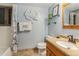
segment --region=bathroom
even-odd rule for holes
[[[41,46],[42,45],[45,45],[44,48],[45,49],[47,48],[46,43],[46,42],[48,43],[46,39],[54,39],[54,38],[57,39],[56,37],[60,36],[60,35],[64,36],[69,35],[73,35],[73,39],[74,38],[78,39],[79,33],[78,26],[74,27],[76,26],[72,26],[72,28],[68,27],[70,26],[64,26],[63,22],[62,21],[64,20],[62,20],[64,16],[61,15],[65,13],[62,12],[63,6],[62,8],[62,3],[2,3],[4,4],[0,4],[0,6],[3,6],[7,8],[8,6],[8,8],[12,8],[11,12],[12,13],[8,15],[12,15],[12,16],[11,21],[11,23],[9,24],[5,24],[7,25],[1,24],[0,27],[0,41],[1,39],[0,44],[0,55],[3,56],[41,56],[40,54],[41,50],[38,46],[39,42]],[[50,56],[49,54],[47,55],[47,50],[45,50],[43,52],[44,56]],[[75,51],[71,54],[70,55],[79,55],[78,53],[76,53],[74,54]],[[66,51],[66,49],[64,48],[60,49],[64,51]],[[11,16],[6,16],[9,18],[11,17]],[[56,14],[55,12],[54,10],[56,10]],[[5,13],[4,15],[6,15]],[[53,17],[52,15],[53,13]],[[8,21],[10,21],[9,19]],[[48,40],[50,41],[52,40]],[[76,52],[78,52],[77,50]],[[6,20],[6,17],[5,18]],[[27,27],[29,28],[26,28]],[[45,44],[42,44],[43,43]]]
[[[1,45],[0,48],[2,48],[0,51],[0,55],[10,55],[11,53],[10,48],[11,50],[15,49],[14,50],[15,53],[17,50],[31,49],[37,47],[37,43],[45,41],[44,40],[44,39],[48,32],[47,33],[48,29],[48,26],[44,24],[47,24],[48,10],[48,9],[51,4],[47,3],[15,3],[17,4],[9,3],[2,3],[4,4],[0,4],[2,6],[7,7],[11,7],[12,9],[12,16],[11,23],[8,27],[8,25],[2,26],[0,26],[1,29],[0,30],[2,34],[3,32],[3,36],[1,33],[0,35],[1,36],[0,39],[3,39],[2,43],[0,45]],[[24,22],[28,22],[26,21],[31,22],[30,26],[31,24],[31,29],[28,30],[30,31],[19,31],[19,27],[18,23]],[[37,16],[37,19],[34,19],[34,20],[30,18],[30,20],[26,18],[26,15],[24,14],[28,14],[26,12],[28,8],[28,10],[31,9],[29,10],[34,9],[31,11],[36,13],[37,14],[33,17]],[[12,49],[12,48],[14,44],[15,42],[15,46],[14,47],[13,49]],[[4,49],[3,51],[1,50]],[[34,14],[33,12],[32,14]],[[16,42],[14,41],[18,41]],[[29,11],[28,12],[29,14]],[[3,45],[5,46],[2,46]],[[13,55],[13,52],[12,53]]]

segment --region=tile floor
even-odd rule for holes
[[[19,50],[18,51],[15,55],[14,53],[13,56],[39,56],[38,53],[38,49],[36,48],[32,49]]]

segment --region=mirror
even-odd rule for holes
[[[70,29],[79,29],[79,3],[66,3],[62,5],[62,14],[63,24],[63,28]]]

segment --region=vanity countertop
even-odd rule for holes
[[[59,49],[66,54],[70,56],[79,56],[79,49],[77,50],[67,49],[62,47],[58,45],[57,45],[56,41],[61,40],[66,40],[64,41],[68,40],[64,38],[60,38],[50,37],[51,38],[47,38],[46,40],[55,46]],[[78,45],[77,47],[79,47]]]

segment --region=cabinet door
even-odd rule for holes
[[[50,52],[47,48],[46,50],[46,56],[49,56],[50,54]]]
[[[46,56],[55,56],[55,54],[54,53],[50,51],[51,50],[47,48],[46,51]]]
[[[66,56],[66,54],[64,53],[55,46],[54,45],[48,42],[47,42],[47,49],[49,49],[47,53],[48,55],[48,52],[50,53],[51,56],[53,54],[55,56],[56,55],[56,56]],[[50,51],[50,52],[49,52]]]

